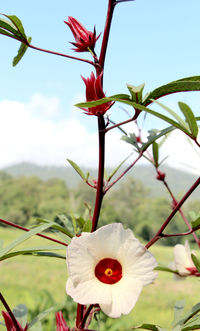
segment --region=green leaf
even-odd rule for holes
[[[139,152],[141,151],[140,145],[139,147],[136,137],[136,135],[134,133],[130,133],[129,136],[122,136],[121,139],[122,140],[134,146],[136,151]]]
[[[27,322],[27,318],[28,310],[26,306],[27,305],[22,304],[17,305],[13,310],[13,313],[19,323],[20,323],[24,328]]]
[[[191,222],[192,228],[192,229],[196,229],[200,227],[200,217],[197,218],[197,219]]]
[[[91,232],[92,228],[92,222],[90,219],[86,221],[82,229],[83,232]]]
[[[189,126],[188,125],[178,114],[168,107],[161,103],[155,100],[152,101],[157,104],[163,108],[164,109],[178,121],[182,127],[183,127],[187,130],[189,130]]]
[[[63,247],[59,246],[51,245],[52,246],[47,246],[35,247],[27,248],[20,250],[16,251],[6,254],[1,257],[0,256],[0,261],[20,255],[36,255],[35,253],[51,250],[63,250]]]
[[[18,32],[13,24],[6,20],[0,19],[0,28],[5,32],[9,32],[9,36],[15,37],[13,36],[19,37],[21,36],[19,32]]]
[[[177,272],[167,267],[160,265],[156,267],[155,266],[154,270],[161,271],[163,271],[177,274]]]
[[[196,138],[198,134],[198,126],[194,115],[190,107],[186,104],[182,102],[178,102],[180,108],[185,117],[186,121],[188,124],[190,129],[193,136],[194,137]]]
[[[166,330],[158,326],[153,324],[149,324],[145,323],[146,324],[142,324],[135,327],[132,327],[132,329],[142,329],[156,331],[164,331]]]
[[[2,250],[0,252],[0,258],[6,254],[14,248],[23,242],[27,240],[34,235],[40,233],[45,230],[51,227],[52,224],[50,223],[46,224],[44,224],[33,229],[25,233],[16,239],[7,246]]]
[[[43,223],[47,223],[51,224],[50,228],[51,227],[65,234],[71,238],[73,237],[72,233],[69,232],[68,229],[67,229],[64,227],[55,222],[50,221],[45,219],[39,218],[35,219],[39,222]]]
[[[13,66],[16,66],[22,58],[23,57],[25,53],[28,48],[28,46],[22,42],[19,48],[18,53],[14,58],[13,61]],[[32,42],[31,41],[31,37],[28,38],[28,43]]]
[[[195,256],[197,255],[191,254],[191,257],[194,264],[198,271],[199,273],[200,271],[200,260]]]
[[[198,303],[194,306],[193,306],[191,310],[185,314],[185,316],[179,321],[178,321],[177,325],[178,324],[182,325],[187,323],[190,319],[198,313],[200,312],[200,303]]]
[[[27,39],[22,23],[18,17],[14,15],[3,15],[6,17],[12,22],[17,29],[20,34],[23,38],[23,39]]]
[[[142,104],[142,97],[143,91],[145,84],[145,83],[142,84],[138,86],[135,86],[127,84],[127,86],[130,92],[132,97],[131,99],[132,101],[140,104],[141,102]]]
[[[77,164],[73,161],[69,159],[67,159],[67,160],[74,169],[80,176],[85,182],[86,180],[86,178],[83,172]]]
[[[113,96],[100,99],[100,100],[88,102],[80,103],[76,104],[77,107],[82,108],[88,107],[88,108],[99,105],[103,104],[110,101],[117,101],[131,106],[135,108],[136,109],[143,111],[159,118],[170,124],[184,132],[188,134],[190,134],[191,133],[187,130],[186,130],[185,126],[180,125],[179,123],[168,117],[155,111],[148,108],[142,105],[138,104],[135,103],[130,100],[126,99],[121,99],[116,97],[118,96],[114,95]]]
[[[39,314],[35,317],[29,325],[30,330],[36,323],[37,323],[41,321],[45,318],[46,318],[47,315],[55,310],[55,308],[54,307],[50,307],[50,308]]]
[[[164,96],[178,92],[195,91],[199,91],[200,89],[200,76],[195,76],[193,77],[183,78],[183,79],[175,81],[159,87],[150,93],[143,103],[143,105],[147,106],[148,105],[152,103],[152,99],[157,99]]]
[[[111,173],[108,177],[107,180],[108,183],[117,172],[120,168],[132,154],[132,153],[124,159]]]
[[[142,145],[142,150],[144,151],[152,144],[158,139],[166,135],[171,132],[175,129],[173,126],[169,126],[171,127],[168,127],[160,131],[157,131],[161,133],[156,134],[154,130],[147,131],[149,132],[148,141]]]
[[[174,319],[172,325],[172,326],[176,326],[178,321],[180,320],[181,316],[183,313],[185,305],[185,301],[184,300],[180,300],[176,302],[174,308]]]
[[[156,169],[159,165],[159,162],[158,164],[159,158],[159,145],[154,141],[152,144],[152,150],[154,162]]]

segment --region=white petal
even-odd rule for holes
[[[138,241],[127,240],[125,244],[121,247],[119,252],[118,253],[118,259],[121,264],[122,264],[123,273],[126,277],[127,276],[131,277],[135,279],[140,279],[143,283],[144,286],[153,282],[157,276],[157,273],[153,272],[153,270],[157,265],[157,263],[155,259],[151,253],[137,240]]]
[[[111,302],[111,294],[110,285],[105,284],[100,282],[96,279],[94,279],[91,281],[85,281],[87,282],[80,283],[75,287],[71,279],[69,278],[66,285],[66,290],[67,294],[71,296],[75,302],[79,302],[77,303],[88,305],[86,304],[106,303],[110,304]]]
[[[112,299],[112,303],[110,304],[100,304],[100,307],[105,314],[113,318],[117,318],[121,316],[121,314],[129,314],[135,305],[141,292],[142,288],[142,282],[139,280],[134,280],[127,277],[128,278],[124,278],[119,282],[111,286]]]

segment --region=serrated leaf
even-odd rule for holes
[[[194,91],[199,91],[200,89],[200,76],[193,76],[195,77],[190,77],[184,78],[180,80],[174,81],[165,85],[163,85],[157,88],[150,93],[149,93],[148,97],[144,100],[143,104],[146,106],[152,103],[151,99],[155,99],[155,100],[161,97],[171,94],[179,92]]]
[[[84,225],[82,229],[83,232],[91,232],[92,228],[92,222],[90,219],[88,220],[84,223]]]
[[[192,229],[196,229],[199,228],[200,224],[200,217],[197,218],[197,219],[191,222],[192,228]]]
[[[194,264],[198,271],[199,273],[200,271],[200,260],[195,256],[197,255],[191,254],[191,257]]]
[[[19,48],[18,53],[14,58],[13,61],[13,66],[16,66],[22,58],[27,50],[28,49],[28,45],[27,45],[22,42]],[[31,41],[31,37],[28,38],[28,43],[32,42]]]
[[[73,161],[69,159],[67,159],[67,160],[74,169],[85,182],[86,178],[83,172],[77,164]]]
[[[80,108],[85,108],[85,107],[89,108],[95,106],[103,104],[110,101],[117,101],[131,106],[138,110],[143,111],[159,118],[170,124],[184,132],[188,134],[190,133],[188,132],[190,131],[186,130],[185,126],[180,125],[179,123],[168,117],[153,110],[146,107],[142,105],[138,104],[135,103],[130,100],[126,99],[121,99],[116,97],[118,96],[114,95],[113,96],[100,99],[100,100],[88,102],[80,103],[74,105]]]
[[[198,126],[194,115],[190,107],[186,104],[182,102],[178,102],[179,106],[181,110],[184,115],[187,122],[191,131],[192,135],[196,138],[198,134]]]
[[[40,233],[45,230],[51,227],[52,224],[50,223],[46,224],[43,224],[25,233],[16,239],[7,246],[2,250],[0,252],[0,258],[9,252],[14,248],[23,242],[27,240],[34,235]]]
[[[159,165],[158,163],[159,157],[159,148],[158,144],[154,141],[152,144],[152,150],[154,162],[156,169]]]
[[[121,139],[122,140],[134,146],[135,147],[137,152],[140,152],[141,149],[137,142],[136,135],[134,133],[130,133],[129,136],[122,136]]]
[[[8,18],[14,25],[17,29],[21,36],[25,39],[27,39],[23,26],[21,21],[17,16],[13,15],[5,15],[4,13],[4,16]]]

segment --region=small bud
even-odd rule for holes
[[[156,178],[157,180],[164,181],[166,174],[158,170],[157,169],[157,174]]]

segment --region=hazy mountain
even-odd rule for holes
[[[81,179],[77,173],[75,172],[73,168],[66,166],[67,167],[55,166],[40,166],[35,164],[29,163],[22,163],[6,167],[2,170],[10,174],[15,177],[24,176],[37,176],[43,180],[47,180],[50,178],[56,178],[63,179],[66,183],[69,188],[74,188],[80,183]],[[165,195],[166,191],[163,185],[160,181],[156,180],[156,174],[154,169],[150,166],[136,166],[131,170],[125,178],[132,176],[136,179],[141,181],[145,186],[151,190],[152,196],[156,196]],[[178,169],[173,169],[169,167],[163,167],[162,170],[166,172],[166,179],[174,194],[179,195],[180,198],[186,190],[194,183],[198,176]],[[94,169],[86,169],[82,169],[85,173],[89,171],[92,178],[96,178],[97,171]],[[192,199],[200,199],[200,187],[192,194]],[[115,185],[115,189],[119,188],[119,184]],[[108,175],[112,169],[107,169]]]

